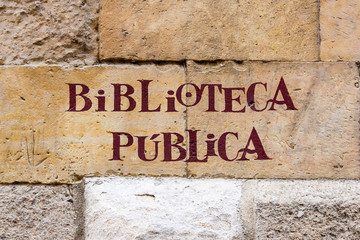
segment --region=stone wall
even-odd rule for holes
[[[0,211],[0,239],[360,239],[360,136],[360,82],[359,78],[360,44],[360,2],[356,0],[271,0],[257,1],[235,0],[143,0],[39,0],[0,0]],[[201,101],[193,105],[198,94],[190,91],[195,86],[201,87]],[[149,141],[141,148],[141,137],[146,137]],[[178,89],[182,86],[187,90],[186,96]],[[78,101],[76,106],[71,99],[72,93]]]

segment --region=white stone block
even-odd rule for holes
[[[85,233],[86,239],[205,239],[242,239],[243,229],[239,207],[241,199],[242,180],[211,179],[158,178],[142,178],[114,177],[112,178],[90,178],[85,180],[85,197],[86,201],[85,218]]]

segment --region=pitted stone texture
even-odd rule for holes
[[[97,60],[97,35],[96,30],[98,22],[97,15],[99,2],[95,0],[81,1],[83,0],[44,0],[40,1],[26,0],[4,0],[0,2],[0,64],[17,64],[40,63],[68,63],[75,65],[94,64]]]
[[[359,47],[360,43],[360,1],[356,0],[321,0],[320,13],[321,44],[320,48],[321,52],[321,60],[326,61],[360,61],[360,51]]]
[[[109,59],[158,60],[181,60],[185,59],[202,60],[214,60],[219,59],[232,60],[284,60],[309,61],[318,60],[318,0],[297,0],[293,1],[279,0],[252,1],[240,0],[220,0],[216,1],[210,0],[184,1],[173,0],[167,1],[155,0],[145,1],[131,0],[127,1],[103,0],[100,18],[100,58],[104,60]]]
[[[360,239],[360,181],[258,181],[258,186],[255,196],[255,206],[256,224],[255,231],[257,239]]]
[[[74,199],[72,187],[64,185],[54,186],[28,185],[0,185],[0,239],[74,239],[76,232],[77,226],[75,222],[76,215],[73,201]]]
[[[185,123],[184,107],[177,106],[178,112],[166,112],[166,94],[168,90],[175,89],[185,82],[185,74],[183,66],[171,65],[164,66],[146,65],[129,65],[86,67],[81,69],[67,70],[60,67],[0,67],[0,182],[40,182],[47,183],[58,182],[62,183],[76,181],[83,176],[131,175],[164,176],[182,176],[186,174],[184,161],[170,162],[161,162],[164,158],[163,144],[159,144],[158,157],[153,161],[143,161],[138,157],[138,142],[135,136],[133,145],[120,150],[122,160],[109,161],[113,156],[113,136],[111,132],[124,132],[137,136],[148,136],[146,144],[146,157],[152,159],[155,155],[154,144],[148,139],[155,134],[159,134],[156,140],[161,141],[161,132],[176,132],[184,135]],[[93,103],[92,108],[85,112],[69,112],[69,83],[84,84],[90,88],[90,92],[86,96],[90,98]],[[131,96],[136,100],[136,107],[133,111],[125,112],[113,112],[114,106],[114,89],[112,84],[127,84],[133,86],[135,91]],[[149,84],[149,108],[153,109],[162,104],[161,112],[140,112],[141,96],[140,79],[154,80]],[[95,112],[98,108],[96,97],[100,89],[105,90],[106,102],[106,111]],[[80,110],[84,105],[82,97],[77,97],[78,106],[76,110]],[[127,108],[129,104],[126,98],[122,98],[122,109]],[[123,134],[121,138],[121,145],[126,144],[127,140]],[[78,86],[76,92],[80,93],[82,87]],[[177,153],[174,148],[174,158]],[[127,90],[122,86],[121,91]]]
[[[218,179],[203,179],[199,180],[176,178],[98,178],[86,179],[85,188],[86,209],[85,214],[85,233],[86,239],[185,239],[242,239],[242,224],[238,208],[241,201],[241,189],[242,181]]]
[[[236,100],[232,101],[236,111],[244,108],[245,112],[221,112],[225,109],[224,90],[220,93],[215,88],[215,108],[218,112],[207,112],[209,99],[208,88],[205,88],[201,101],[194,107],[187,108],[187,120],[188,129],[197,130],[197,151],[198,158],[202,160],[207,153],[207,134],[214,134],[216,156],[210,156],[207,162],[188,162],[189,175],[195,177],[218,176],[242,178],[341,178],[358,179],[360,175],[359,161],[360,155],[359,123],[360,103],[360,91],[356,84],[359,80],[357,66],[353,63],[262,63],[246,62],[242,64],[227,62],[210,65],[196,63],[190,60],[187,65],[188,72],[187,76],[188,82],[193,83],[200,87],[201,84],[222,84],[222,88],[245,88],[244,93],[239,90],[234,90],[232,98],[240,97],[240,105]],[[250,106],[254,104],[257,109],[265,108],[267,100],[274,98],[276,90],[282,77],[292,100],[297,110],[287,110],[285,105],[275,105],[275,110],[270,110],[270,103],[263,112],[253,111]],[[265,151],[270,160],[255,160],[259,155],[247,153],[246,157],[250,161],[240,161],[243,152],[238,152],[246,146],[253,128],[255,128]],[[238,134],[238,139],[232,135],[227,136],[225,150],[228,158],[235,161],[226,161],[219,157],[219,148],[224,145],[218,144],[220,136],[226,132],[233,132]],[[256,85],[254,103],[247,102],[247,92],[251,84],[257,82],[267,83],[267,91],[263,85]],[[277,100],[283,100],[283,95],[279,93]],[[249,146],[250,151],[254,149],[252,141]],[[193,103],[195,94],[187,103]],[[194,88],[189,86],[190,91],[194,92]]]

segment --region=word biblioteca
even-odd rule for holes
[[[129,84],[119,83],[112,83],[113,93],[111,101],[111,110],[104,89],[99,89],[96,96],[90,96],[90,89],[87,85],[80,83],[67,83],[69,90],[69,105],[68,112],[84,112],[88,111],[103,112],[109,111],[116,112],[129,112],[133,111],[144,112],[178,112],[178,105],[188,108],[197,106],[203,98],[206,104],[201,105],[205,112],[244,113],[248,108],[255,112],[285,110],[297,110],[291,97],[284,79],[281,77],[274,94],[265,101],[262,96],[262,104],[259,104],[256,98],[259,91],[267,92],[267,83],[257,82],[250,84],[248,88],[242,87],[225,87],[221,84],[202,84],[186,83],[179,86],[176,90],[167,90],[166,104],[154,102],[159,98],[151,97],[150,85],[154,80],[137,80],[139,86],[134,87]],[[117,160],[122,161],[126,160],[121,151],[136,144],[138,158],[144,161],[154,161],[161,155],[164,162],[185,160],[187,162],[207,162],[209,156],[218,157],[226,161],[244,161],[249,160],[248,155],[256,154],[255,160],[267,160],[271,159],[266,153],[259,135],[254,126],[247,141],[243,148],[238,149],[236,153],[228,153],[229,138],[238,140],[238,133],[225,131],[218,137],[211,133],[207,135],[206,144],[206,155],[198,157],[198,134],[202,130],[186,130],[188,136],[173,132],[166,132],[156,133],[151,136],[141,136],[123,131],[111,132],[113,141],[112,156],[109,161]],[[217,105],[218,100],[224,104],[221,110]],[[163,154],[159,154],[159,149],[163,149]],[[190,140],[186,144],[185,139]]]
[[[197,85],[193,83],[188,83],[180,85],[176,91],[172,90],[167,91],[166,103],[165,107],[160,104],[150,103],[151,96],[150,85],[153,80],[137,80],[140,85],[135,88],[129,84],[124,84],[112,83],[113,91],[112,112],[125,112],[136,111],[136,107],[139,105],[138,112],[160,112],[165,108],[167,112],[178,112],[177,107],[179,104],[186,107],[194,107],[198,105],[201,100],[205,98],[207,102],[206,112],[237,112],[244,113],[246,110],[246,106],[243,106],[241,97],[246,96],[245,104],[252,110],[257,112],[261,112],[265,110],[276,111],[276,105],[285,105],[287,110],[297,110],[290,95],[285,82],[282,77],[279,82],[273,97],[266,101],[265,106],[261,107],[257,106],[255,93],[257,89],[267,91],[267,83],[259,82],[252,83],[247,89],[244,87],[237,87],[233,88],[223,87],[222,84],[205,84]],[[98,96],[89,96],[90,89],[87,85],[79,83],[68,83],[69,89],[69,107],[67,111],[72,112],[83,112],[92,110],[95,105],[95,112],[104,112],[109,111],[106,106],[107,100],[103,89],[98,90]],[[222,101],[224,106],[222,110],[217,110],[215,102]],[[140,91],[140,100],[137,102],[134,97],[135,89]],[[222,99],[217,95],[223,95]],[[157,105],[151,108],[150,105]]]

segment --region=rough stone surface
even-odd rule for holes
[[[218,179],[207,179],[197,180],[177,178],[118,178],[98,178],[86,179],[85,188],[86,209],[85,214],[85,231],[86,239],[189,239],[242,239],[242,225],[238,208],[241,201],[241,181]]]
[[[75,219],[76,231],[74,239],[77,240],[83,240],[85,239],[84,235],[85,221],[84,213],[85,209],[85,205],[84,190],[85,186],[84,181],[81,181],[81,182],[74,184],[71,185],[74,206],[76,217]]]
[[[357,0],[321,0],[320,15],[320,28],[321,30],[320,34],[321,38],[321,60],[326,61],[360,61],[360,51],[359,47],[360,43],[360,2]]]
[[[353,63],[261,63],[247,62],[240,64],[229,62],[214,64],[201,64],[189,61],[187,66],[187,81],[196,84],[222,84],[222,87],[245,88],[244,93],[239,90],[234,91],[232,98],[240,97],[240,103],[233,101],[235,111],[245,108],[243,112],[221,112],[225,109],[224,92],[215,91],[215,109],[219,112],[208,112],[208,91],[206,87],[201,101],[195,106],[187,109],[187,128],[197,130],[198,150],[197,154],[199,159],[203,159],[207,152],[206,136],[212,132],[217,140],[215,144],[215,156],[208,156],[208,162],[188,163],[188,171],[190,176],[199,177],[211,176],[249,178],[343,178],[358,179],[360,175],[359,161],[360,157],[359,119],[360,107],[360,92],[357,84],[359,80],[357,66]],[[250,161],[239,161],[243,153],[238,151],[246,146],[253,128],[257,131],[260,140],[267,155],[272,160],[255,160],[259,155],[247,153],[246,157]],[[286,105],[275,105],[275,110],[270,111],[270,104],[266,105],[267,100],[273,99],[282,76],[292,101],[297,110],[286,110]],[[226,154],[231,161],[222,160],[219,156],[219,150],[222,145],[218,141],[220,135],[226,132],[238,133],[238,139],[232,135],[227,136],[226,149]],[[267,92],[262,84],[256,86],[254,103],[247,103],[247,92],[251,84],[256,82],[262,82],[267,84]],[[258,112],[251,110],[251,104],[255,104],[256,109],[261,109],[267,106],[265,111]],[[280,92],[277,100],[284,100]],[[193,103],[195,94],[187,103]],[[248,148],[254,150],[252,141]],[[190,86],[192,93],[194,88]]]
[[[113,137],[111,132],[126,132],[139,136],[151,136],[165,132],[172,132],[183,133],[185,129],[185,107],[177,106],[178,112],[166,112],[166,94],[169,89],[175,89],[185,82],[185,72],[183,66],[173,65],[160,66],[150,65],[125,65],[115,66],[107,65],[71,70],[67,70],[60,67],[4,67],[0,68],[0,171],[0,182],[10,183],[15,181],[26,182],[73,182],[85,175],[92,176],[120,175],[182,176],[186,174],[184,161],[172,162],[161,162],[164,158],[163,143],[159,144],[159,153],[157,159],[153,161],[142,161],[137,156],[138,148],[136,137],[133,146],[119,150],[123,161],[109,161],[113,156]],[[93,102],[92,108],[85,112],[69,112],[69,86],[65,83],[80,83],[85,84],[91,89],[87,95]],[[136,88],[133,96],[137,103],[135,110],[130,112],[113,112],[114,104],[113,84],[128,84]],[[149,87],[150,109],[156,108],[157,104],[162,104],[162,112],[139,112],[141,91],[138,80],[142,79],[154,80]],[[107,112],[96,112],[97,106],[97,101],[95,97],[100,89],[105,90]],[[150,158],[155,155],[154,144],[147,141],[146,157]],[[79,96],[77,110],[82,109],[84,102]],[[128,106],[128,102],[124,98],[122,103],[124,108]],[[125,144],[126,139],[122,136],[121,144]],[[82,90],[78,86],[77,93]]]
[[[360,239],[360,183],[357,181],[258,181],[258,187],[255,191],[255,205],[256,225],[255,227],[256,239]]]
[[[73,65],[77,65],[92,64],[96,62],[98,52],[97,45],[97,14],[99,2],[95,0],[89,0],[85,1],[79,0],[44,0],[40,1],[26,0],[2,0],[0,3],[0,64],[17,64],[40,63],[69,63]]]
[[[51,186],[29,185],[0,185],[0,239],[74,239],[76,232],[77,226],[75,222],[76,215],[73,201],[74,197],[73,188],[65,185]]]
[[[181,1],[175,0],[167,1],[155,0],[145,1],[131,0],[127,1],[103,0],[100,18],[100,59],[112,59],[159,60],[180,60],[184,59],[205,60],[225,59],[230,60],[286,60],[309,61],[318,60],[319,56],[318,35],[318,0],[297,0],[293,1],[279,0],[252,1],[240,0],[221,0]]]

